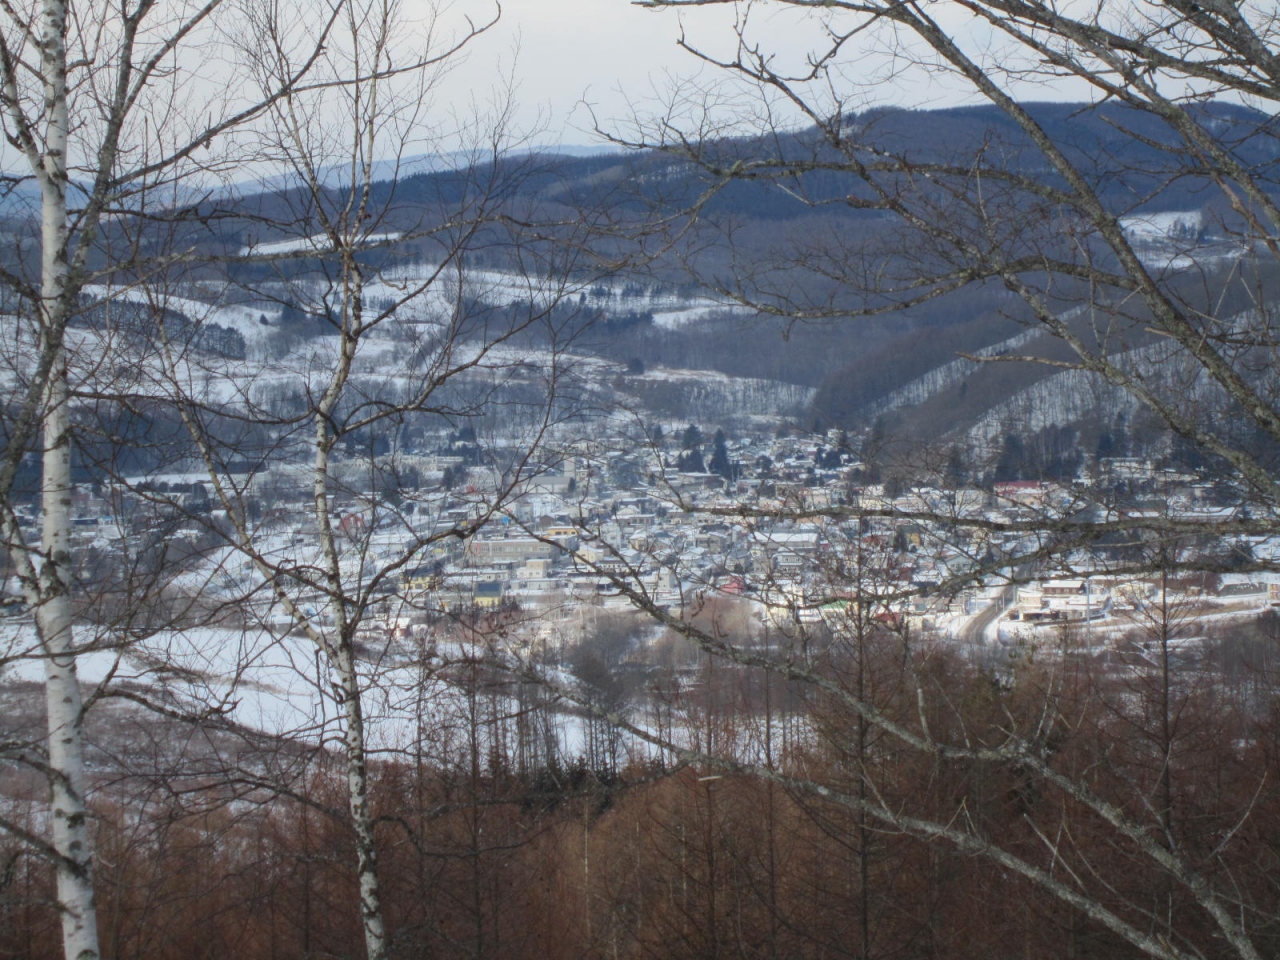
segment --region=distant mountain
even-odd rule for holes
[[[748,295],[784,289],[787,307],[835,316],[867,304],[837,280],[838,262],[807,271],[795,255],[819,233],[840,239],[852,254],[893,239],[894,222],[847,201],[868,198],[867,186],[839,168],[840,156],[812,129],[766,138],[734,138],[699,144],[702,160],[714,168],[773,156],[814,163],[812,172],[718,184],[706,169],[677,154],[657,152],[517,155],[490,166],[418,170],[384,187],[385,197],[412,217],[425,207],[459,202],[480,184],[502,181],[506,171],[518,174],[510,202],[567,218],[575,209],[606,210],[615,229],[659,215],[672,218],[685,233],[674,238],[669,256],[648,265],[649,279],[675,286],[696,281],[732,284]],[[1018,300],[1002,289],[974,287],[902,312],[876,318],[795,325],[709,311],[699,320],[676,329],[610,325],[599,335],[598,350],[625,363],[636,358],[648,366],[702,366],[737,376],[780,380],[815,389],[810,426],[866,427],[875,420],[919,438],[960,437],[1000,406],[1051,375],[1051,366],[958,361],[959,354],[994,351],[1027,332],[1027,316]],[[1104,202],[1125,219],[1141,255],[1167,270],[1191,264],[1190,249],[1229,255],[1229,241],[1214,235],[1203,212],[1220,194],[1190,166],[1175,134],[1152,115],[1116,104],[1031,103],[1028,108],[1039,125],[1096,186]],[[851,148],[867,156],[891,154],[913,164],[953,164],[967,170],[977,159],[1054,186],[1058,176],[1022,130],[995,106],[975,106],[937,110],[876,109],[849,116],[843,129]],[[1215,103],[1198,108],[1203,123],[1263,180],[1280,172],[1280,148],[1275,118],[1242,105]],[[1060,361],[1061,345],[1041,337],[1019,348]],[[682,223],[677,211],[696,200],[702,201],[696,223]],[[1074,306],[1071,289],[1059,290],[1064,313]],[[1135,343],[1116,343],[1117,350],[1142,345],[1140,328]],[[1197,281],[1189,277],[1187,297],[1195,297]]]
[[[438,153],[426,153],[403,157],[390,157],[375,161],[371,166],[372,180],[381,182],[402,181],[416,176],[463,170],[486,165],[492,158],[482,151],[457,150]],[[533,156],[572,158],[604,156],[619,153],[620,149],[612,145],[575,145],[553,144],[528,147],[511,152],[513,157]],[[258,192],[287,189],[297,184],[297,176],[292,174],[281,174],[258,181],[246,181],[235,184],[231,189],[237,194],[245,195]],[[351,181],[351,168],[349,164],[338,163],[324,166],[320,170],[320,183],[334,190]]]
[[[1058,341],[1036,335],[1011,350],[1003,345],[1028,334],[1027,315],[1017,299],[999,289],[970,288],[916,308],[876,319],[788,325],[786,342],[775,332],[734,337],[740,318],[664,334],[662,347],[629,341],[626,347],[651,363],[663,356],[694,355],[721,371],[794,380],[816,388],[812,424],[864,427],[874,421],[920,439],[964,436],[1017,396],[1036,390],[1035,408],[1061,410],[1063,422],[1088,416],[1081,403],[1053,403],[1039,384],[1055,373],[1051,365],[961,362],[960,353],[1025,352],[1057,361],[1068,359]],[[866,186],[839,168],[840,156],[813,130],[803,130],[766,140],[734,139],[699,145],[705,162],[721,168],[769,156],[813,163],[813,172],[732,182],[699,209],[704,228],[685,249],[686,261],[704,278],[730,280],[747,295],[781,291],[777,306],[831,316],[866,304],[834,277],[844,266],[835,259],[806,270],[803,253],[816,233],[838,239],[851,258],[893,236],[894,222],[847,201],[870,198]],[[1212,295],[1215,312],[1248,308],[1248,284],[1208,292],[1237,265],[1241,248],[1223,227],[1234,216],[1172,130],[1151,114],[1113,103],[1097,106],[1035,102],[1027,107],[1037,123],[1094,185],[1102,200],[1121,218],[1139,254],[1151,267],[1173,275],[1194,266],[1178,293],[1192,303]],[[943,164],[976,169],[983,162],[1049,186],[1061,185],[1060,178],[1021,128],[993,106],[938,110],[872,110],[846,118],[844,132],[852,149],[866,156],[893,155],[912,165]],[[649,155],[566,163],[558,170],[557,192],[582,196],[628,184],[622,209],[669,211],[708,188],[713,179],[680,157]],[[1197,108],[1200,122],[1264,183],[1280,176],[1280,144],[1276,118],[1244,106],[1214,102]],[[1139,349],[1148,341],[1141,322],[1135,319],[1109,349]],[[1057,289],[1064,314],[1087,295],[1059,282]],[[1059,243],[1047,221],[1036,243]],[[912,253],[900,270],[927,262],[927,253]],[[879,266],[892,274],[892,259]]]
[[[817,235],[837,239],[851,258],[895,240],[893,220],[855,203],[869,196],[867,186],[839,166],[840,155],[813,130],[801,129],[765,138],[731,138],[699,144],[704,167],[674,153],[618,150],[611,146],[540,146],[491,160],[457,152],[378,161],[375,201],[384,212],[376,232],[422,231],[481,198],[506,205],[522,220],[571,226],[587,218],[606,220],[614,235],[594,240],[600,259],[634,255],[628,228],[668,217],[670,234],[645,236],[649,248],[664,251],[634,278],[636,285],[701,298],[697,319],[672,327],[643,322],[643,305],[591,301],[591,309],[607,319],[592,335],[592,348],[624,364],[636,359],[646,367],[700,367],[746,378],[786,382],[815,392],[809,415],[812,426],[866,427],[872,423],[926,439],[965,436],[994,411],[1050,376],[1052,368],[1027,364],[960,361],[962,353],[996,352],[1027,331],[1024,308],[1002,288],[975,286],[904,311],[855,321],[840,318],[869,304],[837,276],[844,265],[835,260],[806,269],[801,255]],[[1214,236],[1210,210],[1219,193],[1190,166],[1173,133],[1149,114],[1118,105],[1034,103],[1028,109],[1043,129],[1096,185],[1105,203],[1124,218],[1144,259],[1175,272],[1194,260],[1194,250],[1229,254],[1229,238]],[[934,110],[874,109],[846,117],[843,130],[851,149],[869,156],[891,154],[913,164],[972,165],[981,159],[1052,186],[1057,176],[1020,128],[993,106]],[[191,210],[192,243],[217,253],[269,248],[298,236],[268,228],[306,209],[283,179],[239,185],[242,217],[212,216],[213,202]],[[1264,181],[1280,172],[1280,147],[1275,118],[1241,105],[1216,103],[1197,108],[1204,124]],[[711,309],[717,284],[828,318],[819,324],[794,323]],[[813,170],[718,183],[706,169],[775,157],[812,162]],[[476,264],[496,271],[519,266],[496,228],[478,237]],[[35,197],[29,184],[18,184],[0,204],[0,212],[19,217]],[[289,269],[288,265],[245,264],[231,269],[246,284]],[[1058,359],[1059,346],[1041,338],[1018,347]],[[880,263],[889,272],[915,269],[924,254]],[[324,183],[337,190],[348,171],[338,164],[324,169]],[[426,240],[403,253],[408,258],[430,259],[433,250]],[[1073,291],[1061,289],[1061,310],[1071,310]],[[698,200],[697,218],[681,218],[680,211]],[[1117,350],[1142,347],[1140,327],[1133,343],[1117,344]],[[1187,297],[1200,296],[1189,278]]]
[[[1206,201],[1207,180],[1193,175],[1176,134],[1154,115],[1111,102],[1100,106],[1044,102],[1025,105],[1041,128],[1119,209],[1176,210],[1194,209]],[[851,148],[899,156],[915,164],[955,162],[970,165],[981,155],[1006,170],[1048,178],[1053,176],[1045,159],[1026,134],[997,107],[986,105],[935,110],[875,109],[848,116],[843,131]],[[710,207],[759,219],[803,217],[814,213],[814,205],[850,196],[850,176],[835,170],[822,170],[783,180],[738,181],[720,194]],[[593,154],[585,163],[566,162],[559,173],[569,180],[612,181],[624,173],[634,176],[637,199],[671,200],[707,181],[683,159],[658,153],[618,155],[602,166]],[[1195,108],[1215,137],[1264,180],[1280,172],[1280,128],[1275,117],[1242,105],[1216,102]],[[767,157],[837,163],[840,157],[815,130],[807,129],[760,138],[732,138],[699,144],[703,157],[722,166]],[[1182,175],[1173,183],[1164,179],[1175,173]],[[776,189],[784,181],[788,190]]]

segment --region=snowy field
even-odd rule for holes
[[[103,692],[126,691],[190,718],[218,716],[211,729],[228,725],[309,746],[339,747],[343,728],[336,678],[310,640],[282,631],[204,628],[161,632],[123,648],[90,650],[77,657],[78,676],[85,687]],[[359,666],[367,748],[376,757],[416,756],[446,762],[473,748],[473,731],[479,736],[481,758],[514,749],[514,732],[521,723],[542,753],[555,750],[559,764],[570,764],[590,754],[591,724],[570,706],[555,706],[553,689],[529,686],[501,689],[489,683],[470,688],[457,680],[485,653],[453,642],[441,645],[389,644],[381,652],[366,652]],[[733,731],[720,731],[733,755],[745,762],[761,762],[769,754],[764,738],[771,737],[773,751],[795,746],[814,734],[805,717],[775,713],[767,724],[740,716]],[[37,655],[31,625],[10,623],[0,628],[0,692],[43,682],[43,660]],[[644,702],[636,706],[632,722],[640,731],[661,732],[681,746],[693,747],[704,735],[677,711]],[[621,735],[619,763],[654,759],[659,749],[641,737]],[[572,689],[577,682],[563,671],[551,669],[547,681],[553,687]]]
[[[1120,224],[1143,265],[1149,269],[1163,272],[1188,270],[1194,267],[1208,268],[1228,263],[1241,257],[1248,248],[1243,243],[1210,233],[1210,227],[1200,210],[1147,213],[1121,218]]]
[[[311,641],[282,631],[207,629],[162,632],[121,649],[99,649],[76,658],[80,681],[90,688],[140,691],[166,708],[193,717],[217,713],[223,723],[310,745],[337,745],[343,728],[335,678]],[[467,652],[458,647],[439,652],[425,661],[412,662],[401,649],[389,647],[380,656],[361,661],[360,668],[367,741],[370,752],[386,755],[421,751],[426,739],[442,752],[472,724],[476,705],[461,686],[447,680],[449,661],[462,662]],[[34,636],[30,626],[7,625],[0,634],[0,648],[8,665],[0,669],[0,685],[43,682],[43,660],[34,654]],[[584,749],[583,721],[559,710],[550,714],[561,759],[577,757]],[[484,693],[479,709],[486,725],[497,729],[527,708],[508,695]]]

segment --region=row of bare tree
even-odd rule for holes
[[[880,624],[862,635],[830,636],[812,668],[840,678],[888,723],[926,724],[938,742],[967,743],[981,758],[909,750],[842,700],[758,668],[711,663],[665,688],[667,714],[720,761],[637,759],[614,774],[555,759],[519,771],[495,730],[518,726],[514,713],[484,707],[496,689],[512,683],[474,662],[455,679],[475,704],[471,730],[446,752],[370,764],[368,794],[390,956],[688,956],[1032,957],[1239,956],[1213,906],[1220,900],[1262,957],[1280,944],[1274,876],[1280,864],[1275,701],[1280,674],[1250,653],[1275,643],[1275,623],[1217,638],[1199,662],[1173,665],[1149,630],[1145,652],[1105,659],[1063,635],[1060,655],[1010,664],[998,673],[936,644],[912,643]],[[290,763],[242,752],[237,766],[181,776],[137,758],[143,722],[133,734],[134,768],[98,783],[91,833],[97,853],[96,895],[105,954],[116,958],[240,954],[268,957],[351,956],[363,950],[359,879],[350,865],[362,841],[349,817],[344,763],[337,752],[311,751],[286,784],[268,781]],[[53,869],[46,859],[11,836],[4,844],[0,955],[27,958],[58,956]],[[1013,727],[1038,727],[1060,781],[999,754]],[[34,831],[44,814],[36,796],[7,801],[7,814]],[[926,715],[919,715],[918,683],[931,694]]]

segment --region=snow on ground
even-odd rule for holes
[[[333,246],[329,238],[323,234],[252,244],[240,248],[239,256],[269,256],[287,253],[308,251],[318,253],[332,252]],[[398,239],[402,235],[398,232],[370,234],[357,240],[358,245],[369,246]]]
[[[334,676],[310,639],[281,632],[203,628],[162,632],[120,650],[104,649],[87,652],[77,658],[78,675],[84,685],[148,690],[170,706],[196,714],[213,706],[230,722],[265,733],[319,744],[335,742],[342,728]],[[429,731],[434,738],[466,720],[470,712],[464,689],[441,679],[440,663],[414,664],[388,650],[381,658],[365,659],[360,665],[368,741],[371,751],[407,750]],[[44,682],[43,659],[31,655],[35,641],[31,625],[7,625],[0,634],[0,653],[8,649],[12,657],[0,683]],[[485,713],[514,716],[518,708],[508,698],[485,696]],[[561,740],[564,756],[575,756],[582,748],[582,741]],[[562,733],[572,733],[575,727],[565,724]]]
[[[1139,214],[1119,219],[1121,227],[1133,240],[1166,241],[1173,239],[1195,239],[1203,227],[1203,215],[1198,209],[1188,211],[1171,211]]]
[[[545,305],[560,302],[612,316],[652,313],[655,325],[673,329],[717,313],[750,313],[746,308],[701,297],[690,298],[668,293],[628,294],[630,285],[570,281],[563,279],[488,269],[468,269],[461,275],[449,267],[442,270],[430,289],[397,312],[401,316],[451,310],[461,294],[500,306],[515,301]],[[402,297],[441,268],[431,265],[414,265],[388,271],[367,289],[368,297],[389,296]]]
[[[655,310],[653,316],[653,324],[668,329],[676,329],[712,315],[728,313],[747,314],[753,312],[744,307],[721,304],[713,301],[705,300],[701,302],[695,301],[693,306],[670,310]]]
[[[78,677],[85,686],[140,691],[168,707],[194,716],[217,710],[230,724],[310,744],[337,744],[342,728],[336,679],[312,641],[282,629],[200,629],[164,631],[121,648],[108,648],[111,638],[102,638],[103,648],[87,651],[77,658]],[[483,757],[500,744],[511,750],[516,718],[522,717],[527,731],[532,701],[483,683],[478,691],[447,679],[455,666],[478,653],[454,640],[425,649],[407,643],[367,644],[359,666],[368,748],[374,756],[413,751],[447,761],[468,748],[473,726],[479,723]],[[44,670],[30,622],[0,625],[0,686],[43,683]],[[801,716],[775,717],[770,724],[742,722],[726,745],[743,761],[762,762],[768,754],[763,738],[773,736],[775,750],[809,737],[808,721]],[[540,744],[548,733],[563,763],[588,754],[593,724],[573,709],[544,705],[545,728],[532,735]],[[639,730],[661,731],[685,747],[698,746],[704,734],[668,709],[641,704],[634,721]],[[640,737],[623,734],[620,747],[623,760],[653,758],[658,749]],[[571,687],[576,682],[562,671],[552,671],[551,686]],[[531,692],[543,705],[556,699],[551,689]],[[652,709],[666,716],[661,726]]]
[[[454,265],[412,264],[385,270],[365,288],[366,300],[373,302],[380,298],[407,299],[397,310],[397,316],[405,321],[448,317],[460,302],[472,298],[491,305],[504,306],[514,302],[532,303],[541,309],[580,293],[581,286],[565,279],[534,274],[474,268],[459,271]]]
[[[112,288],[102,285],[86,285],[84,292],[93,297],[140,303],[155,303],[181,313],[194,322],[216,324],[236,330],[245,338],[246,346],[250,346],[271,332],[270,322],[279,314],[278,306],[270,304],[219,304],[215,296],[212,302],[184,297],[159,294],[138,287],[122,289]],[[260,320],[267,317],[268,324],[264,325]]]
[[[1198,266],[1202,268],[1220,265],[1239,258],[1246,248],[1243,244],[1219,237],[1206,236],[1206,223],[1201,210],[1189,210],[1139,214],[1119,219],[1121,226],[1144,266],[1151,270],[1162,271],[1179,271]]]
[[[321,392],[337,366],[339,337],[321,336],[292,339],[283,355],[268,349],[268,337],[278,329],[278,310],[271,304],[240,303],[228,305],[202,301],[195,296],[166,298],[165,304],[196,321],[214,322],[243,332],[248,354],[243,361],[198,351],[167,352],[130,338],[117,338],[109,331],[77,327],[67,332],[77,385],[85,389],[120,390],[164,398],[180,393],[206,404],[272,408],[290,397]],[[466,340],[451,342],[420,319],[447,309],[443,291],[432,288],[420,293],[392,319],[370,329],[362,338],[351,369],[353,395],[390,400],[416,395],[443,361],[455,369],[473,367],[456,382],[464,389],[491,389],[500,383],[570,382],[601,397],[616,393],[619,364],[583,355]],[[653,368],[644,374],[628,378],[638,387],[666,382],[679,384],[707,415],[719,415],[722,408],[769,416],[804,406],[813,390],[771,381],[746,380],[707,370]],[[17,324],[4,325],[10,354],[34,360],[34,345],[21,338],[22,326]],[[147,303],[146,291],[139,289],[112,290],[98,285],[88,293]],[[382,283],[369,285],[370,300],[380,293],[404,295],[405,289]],[[538,294],[537,287],[506,285],[495,296]],[[490,271],[485,278],[496,283],[505,275]],[[11,368],[0,380],[12,380],[16,374]],[[209,288],[211,302],[219,291]]]
[[[569,281],[565,279],[490,269],[457,270],[453,265],[405,264],[382,272],[364,287],[365,302],[375,311],[394,303],[393,320],[370,330],[362,345],[359,368],[370,372],[403,363],[412,352],[405,343],[430,338],[434,326],[444,332],[461,304],[476,300],[496,307],[521,302],[542,310],[558,302],[611,316],[651,313],[655,324],[672,330],[714,314],[745,309],[699,297],[691,298],[655,291],[636,294],[634,286]],[[144,303],[157,302],[197,322],[215,324],[235,330],[244,338],[251,365],[235,370],[242,381],[290,366],[314,369],[332,365],[334,345],[328,337],[310,338],[284,358],[269,358],[265,346],[269,337],[279,330],[280,303],[292,296],[303,310],[317,309],[326,290],[318,284],[301,279],[292,287],[268,288],[260,301],[223,302],[228,291],[212,286],[188,296],[164,295],[139,287],[121,289],[91,284],[84,292],[99,298]],[[316,248],[323,238],[311,237],[256,245],[252,250],[261,256]],[[395,238],[393,234],[378,234],[367,239],[371,243]],[[252,361],[267,362],[263,368],[253,367]]]

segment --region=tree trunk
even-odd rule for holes
[[[346,756],[349,805],[356,845],[361,918],[368,960],[382,960],[387,955],[386,934],[381,905],[374,826],[369,804],[369,788],[362,705],[352,645],[344,640],[333,663],[338,672],[343,696],[344,729],[344,749]]]
[[[57,901],[63,933],[64,955],[71,960],[96,960],[99,950],[94,895],[92,854],[85,801],[86,783],[82,698],[77,675],[68,581],[71,483],[67,366],[60,335],[62,312],[68,309],[65,292],[69,275],[67,207],[66,203],[68,119],[65,31],[67,12],[64,0],[45,0],[42,12],[41,53],[48,138],[38,176],[42,194],[42,300],[38,312],[43,349],[55,351],[43,422],[42,531],[42,559],[35,621],[45,656],[49,765],[51,836],[56,855]]]

